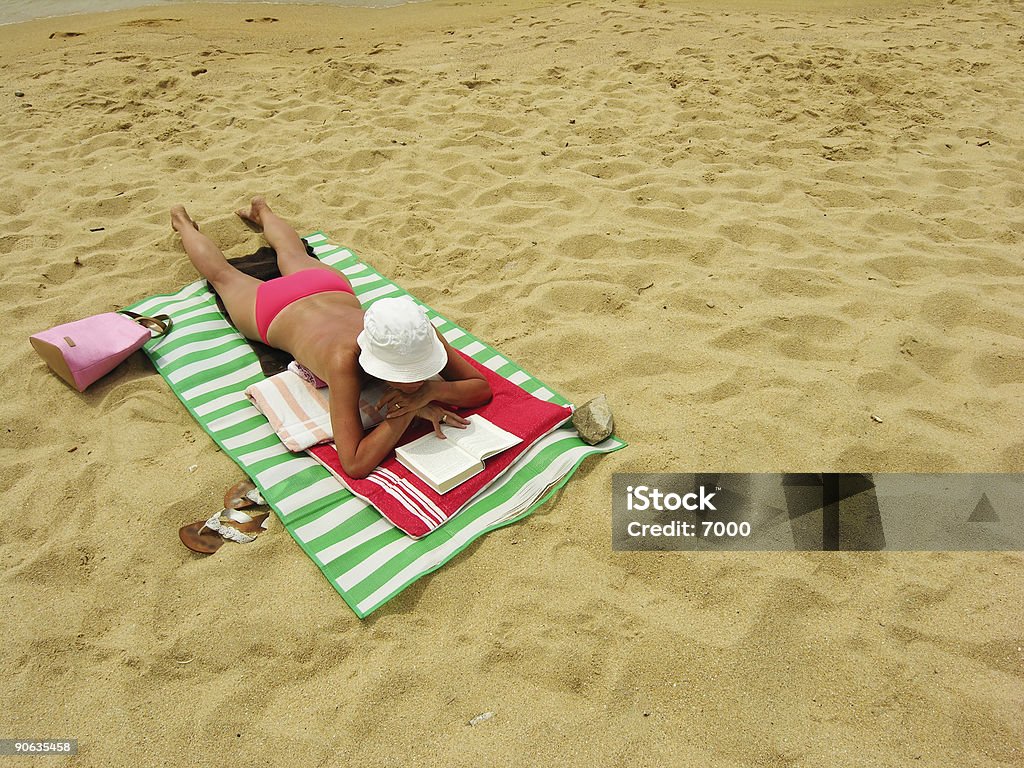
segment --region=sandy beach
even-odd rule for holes
[[[190,4],[0,26],[4,113],[0,133],[3,419],[0,595],[4,602],[0,738],[77,738],[76,758],[9,758],[11,765],[580,766],[1024,766],[1024,560],[1019,553],[624,553],[610,549],[610,488],[614,472],[1024,472],[1024,103],[1020,90],[1024,8],[1008,0],[820,3],[785,0],[464,3],[444,0],[385,10]],[[491,533],[361,622],[278,523],[254,542],[201,558],[180,545],[178,527],[213,513],[240,472],[192,418],[140,352],[81,395],[52,375],[27,342],[33,332],[180,288],[198,278],[169,225],[168,208],[181,202],[231,257],[250,253],[263,243],[231,213],[261,193],[303,233],[320,229],[579,404],[605,392],[627,450],[590,459],[560,493],[525,520]]]

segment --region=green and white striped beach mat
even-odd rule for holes
[[[613,436],[595,447],[585,444],[570,426],[558,429],[529,450],[482,496],[456,517],[422,539],[413,539],[394,527],[373,508],[351,494],[332,474],[306,453],[293,454],[284,447],[267,422],[243,394],[246,387],[263,379],[262,369],[250,346],[217,308],[216,301],[205,280],[199,280],[173,294],[153,296],[128,308],[146,314],[166,313],[174,319],[173,332],[150,342],[143,348],[176,395],[219,446],[252,478],[286,529],[360,618],[367,616],[420,577],[440,567],[482,534],[525,517],[560,488],[588,455],[615,451],[626,444]],[[563,404],[567,401],[491,347],[428,308],[429,317],[451,345],[540,398]],[[358,259],[354,252],[331,243],[322,231],[304,238],[320,259],[345,273],[364,307],[381,298],[407,294],[401,288]]]

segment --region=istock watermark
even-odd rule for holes
[[[666,493],[655,487],[650,487],[646,485],[637,486],[627,486],[626,490],[627,500],[627,509],[631,511],[676,511],[680,509],[685,509],[689,511],[717,511],[712,502],[715,493],[707,491],[702,484],[697,491],[681,494],[672,492]]]
[[[612,502],[612,545],[615,550],[916,550],[921,551],[1024,550],[1024,475],[1011,473],[930,473],[620,473],[613,475]]]

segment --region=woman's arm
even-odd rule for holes
[[[492,395],[490,386],[484,377],[439,335],[448,353],[448,363],[441,372],[444,381],[429,380],[416,392],[409,394],[391,390],[377,406],[388,405],[387,418],[372,430],[364,432],[359,412],[360,387],[358,370],[351,370],[349,365],[357,365],[354,360],[347,365],[342,365],[328,380],[330,398],[329,403],[332,428],[339,459],[346,474],[357,479],[365,477],[389,455],[413,420],[418,417],[433,423],[435,433],[443,437],[439,427],[440,417],[447,413],[451,426],[464,426],[465,420],[444,410],[428,405],[434,401],[457,407],[474,407],[488,401]]]
[[[339,380],[329,383],[330,401],[330,414],[335,444],[342,467],[347,474],[356,479],[364,478],[386,458],[401,438],[408,426],[416,416],[415,412],[410,412],[399,418],[384,421],[369,432],[364,432],[359,412],[359,390],[357,376],[342,376]]]

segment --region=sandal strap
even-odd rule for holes
[[[257,487],[245,492],[244,497],[258,506],[266,505],[266,502],[264,498]]]
[[[253,518],[239,510],[224,509],[210,517],[206,522],[203,527],[214,531],[226,539],[239,543],[250,543],[257,537],[246,534],[225,523],[229,521],[244,523],[252,522]]]

